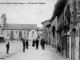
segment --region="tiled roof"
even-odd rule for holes
[[[6,24],[4,28],[4,29],[13,30],[29,30],[33,29],[37,30],[37,24]]]
[[[47,21],[43,21],[42,24],[46,22],[49,22],[51,20],[45,20]]]
[[[44,29],[39,27],[38,26],[38,31],[42,31]]]
[[[55,17],[60,15],[63,11],[66,5],[69,0],[58,0],[54,7],[53,15],[50,21],[51,23],[53,21]]]

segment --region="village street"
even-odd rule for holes
[[[39,48],[37,51],[36,48],[31,46],[31,42],[30,41],[29,48],[28,50],[27,48],[25,52],[22,51],[22,42],[18,41],[18,42],[13,41],[15,42],[10,42],[10,50],[9,54],[6,54],[6,48],[5,47],[6,43],[1,43],[0,46],[1,47],[0,50],[0,60],[66,60],[66,58],[61,57],[61,56],[58,52],[57,54],[55,48],[52,47],[48,45],[47,44],[45,50],[42,49],[40,45],[39,44]]]

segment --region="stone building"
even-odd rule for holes
[[[58,43],[60,46],[60,54],[61,52],[62,56],[66,56],[65,57],[70,59],[68,60],[79,60],[80,58],[80,49],[79,51],[80,47],[79,49],[80,45],[80,42],[79,44],[80,38],[80,22],[79,24],[80,20],[79,22],[80,18],[80,1],[78,0],[58,0],[60,1],[56,1],[58,2],[56,3],[52,18],[51,18],[49,22],[51,23],[48,25],[48,27],[51,27],[51,24],[53,22],[54,22],[56,16],[57,18],[57,30],[54,28],[52,32],[54,32],[53,37],[53,38],[56,42],[56,38],[55,40],[54,38],[57,33],[57,42],[56,47]],[[55,26],[55,23],[52,24],[53,25]],[[51,29],[53,28],[49,28]]]
[[[56,1],[58,2],[56,3],[54,11],[53,16],[51,19],[51,23],[55,18],[56,16],[57,18],[57,28],[55,33],[55,37],[57,34],[57,39],[56,46],[56,48],[58,44],[60,47],[60,53],[63,55],[61,56],[66,56],[64,57],[69,58],[70,53],[69,55],[70,52],[69,47],[70,42],[69,44],[69,38],[68,31],[70,30],[69,26],[70,28],[70,21],[68,17],[69,17],[69,1],[71,0],[58,0],[60,1]]]
[[[38,33],[38,37],[40,41],[43,37],[43,28],[39,27],[37,29]]]
[[[52,32],[51,39],[52,40],[55,47],[57,48],[57,44],[59,43],[58,40],[60,40],[56,37],[59,36],[57,34],[57,30],[58,24],[57,17],[54,18],[54,19],[50,21],[51,23],[51,29],[52,27],[51,32]]]
[[[37,38],[37,25],[35,24],[6,24],[4,28],[3,29],[3,34],[6,40],[12,39],[11,40],[17,39],[15,40],[17,40],[21,38],[32,40]]]
[[[46,26],[50,24],[49,20],[42,22],[43,28],[43,36],[46,42],[46,43],[51,44],[51,39],[49,37],[49,28],[50,27]]]
[[[1,14],[3,15],[0,17],[0,42],[3,42],[4,40],[3,29],[4,25],[5,27],[6,21],[7,19],[5,14]]]
[[[79,24],[80,20],[80,1],[78,0],[58,0],[60,1],[56,1],[58,2],[56,3],[54,11],[53,16],[50,21],[52,22],[55,18],[56,16],[57,18],[58,23],[57,32],[57,38],[59,39],[59,43],[62,56],[66,56],[65,57],[70,59],[68,60],[80,60],[80,47],[79,49],[80,45],[80,22]]]
[[[0,21],[0,41],[2,41],[2,36],[4,39],[3,40],[7,41],[8,40],[20,40],[22,38],[32,40],[38,38],[38,35],[41,35],[39,34],[43,35],[43,30],[42,29],[38,29],[37,24],[7,24],[7,19],[5,14],[2,14]]]

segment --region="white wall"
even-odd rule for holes
[[[26,39],[30,39],[28,37],[28,30],[22,30],[22,38]]]
[[[13,30],[13,38],[15,39],[19,39],[19,30]]]
[[[38,31],[38,36],[40,36],[39,40],[41,40],[43,37],[43,31]],[[42,37],[41,35],[42,33]]]
[[[19,39],[19,31],[23,32],[22,33],[22,38],[27,39],[28,39],[32,40],[37,38],[37,31],[36,30],[32,30],[28,32],[28,30],[3,30],[4,35],[5,39],[9,40],[10,38],[11,31],[13,31],[13,39]],[[34,31],[34,35],[32,37],[32,31]],[[17,33],[16,34],[16,32],[17,32]],[[24,32],[25,32],[25,33],[24,34]],[[40,31],[40,33],[41,33],[41,32]],[[28,34],[29,34],[29,35],[28,36]]]
[[[9,40],[10,36],[10,34],[11,30],[3,30],[3,34],[5,38],[5,39]]]
[[[37,31],[36,30],[32,30],[30,31],[29,32],[29,40],[32,40],[37,38]],[[32,34],[32,31],[34,31],[34,34]]]
[[[38,34],[42,34],[43,36],[43,31],[38,31]]]

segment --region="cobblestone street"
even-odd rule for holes
[[[24,52],[22,50],[22,43],[20,42],[14,42],[12,43],[11,41],[11,46],[9,55],[8,53],[7,55],[5,49],[4,47],[3,50],[0,49],[0,60],[27,60],[25,59],[30,60],[67,60],[67,59],[60,56],[58,52],[57,54],[55,48],[54,48],[50,46],[46,45],[45,50],[42,49],[40,45],[39,44],[39,48],[37,51],[36,48],[31,46],[31,44],[30,42],[29,49],[25,49],[27,50]],[[4,45],[2,46],[5,47],[5,43],[1,45]],[[12,47],[13,47],[13,48],[12,49]]]

